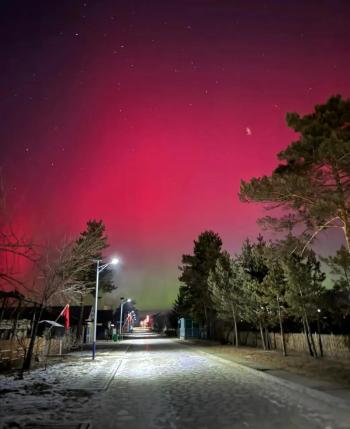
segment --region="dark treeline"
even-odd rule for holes
[[[179,316],[192,317],[201,323],[206,328],[208,338],[215,338],[215,322],[219,319],[225,323],[228,329],[232,329],[235,346],[239,346],[239,330],[259,330],[262,344],[265,349],[269,348],[268,331],[279,331],[282,339],[284,354],[286,354],[283,339],[285,332],[303,332],[311,355],[316,357],[317,353],[312,334],[314,332],[349,334],[349,291],[347,283],[347,273],[350,269],[350,255],[344,247],[339,250],[336,256],[325,259],[339,274],[331,289],[327,289],[324,284],[326,276],[322,271],[320,261],[312,249],[305,249],[302,256],[296,251],[305,245],[298,238],[288,235],[286,239],[276,242],[266,242],[260,234],[255,242],[245,241],[239,254],[232,256],[226,251],[222,250],[222,242],[219,236],[211,231],[204,231],[195,242],[193,255],[183,255],[180,278],[181,284],[175,306],[175,310]],[[344,275],[339,273],[345,267]]]
[[[174,310],[180,315],[192,317],[205,326],[208,337],[213,337],[215,321],[220,318],[233,330],[235,346],[239,345],[239,330],[242,326],[256,329],[260,334],[263,348],[269,348],[267,331],[279,329],[282,340],[283,353],[286,354],[284,335],[285,331],[303,331],[310,355],[317,357],[317,349],[311,332],[349,333],[350,287],[350,124],[350,101],[335,95],[322,105],[317,105],[313,113],[302,117],[296,113],[287,113],[287,125],[300,134],[300,138],[278,154],[279,164],[271,175],[252,179],[248,182],[242,181],[239,196],[242,202],[255,203],[264,203],[269,210],[278,208],[279,217],[268,216],[258,221],[262,226],[281,233],[282,239],[267,242],[260,234],[255,242],[245,240],[239,253],[233,256],[222,250],[222,239],[212,231],[204,231],[194,243],[193,255],[183,255],[180,279],[181,283]],[[318,257],[311,247],[318,234],[329,228],[341,229],[346,243],[332,256],[325,258]],[[329,265],[332,285],[330,289],[325,287],[326,276],[321,267],[321,261]]]

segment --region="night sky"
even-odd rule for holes
[[[238,251],[244,238],[258,234],[256,218],[262,215],[262,207],[240,203],[237,196],[240,180],[269,173],[276,164],[276,154],[294,138],[285,124],[286,111],[310,112],[315,104],[325,102],[332,93],[350,97],[350,2],[331,0],[306,1],[164,0],[141,1],[2,0],[0,4],[1,59],[0,102],[0,162],[17,228],[38,240],[54,241],[65,235],[76,235],[84,228],[87,219],[104,219],[110,243],[109,253],[118,255],[124,262],[118,270],[119,292],[109,300],[116,303],[120,294],[135,298],[139,309],[158,309],[170,307],[178,288],[178,267],[182,253],[190,252],[195,238],[205,229],[212,229],[221,235],[226,249],[233,252]]]

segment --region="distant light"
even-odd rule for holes
[[[120,262],[118,258],[114,258],[111,260],[111,264],[113,265],[116,265]]]
[[[318,312],[320,313],[321,311],[322,310],[318,308],[317,311]]]
[[[131,299],[129,298],[128,297],[127,302],[131,302]]]

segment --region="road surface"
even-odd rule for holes
[[[279,383],[273,377],[199,351],[174,339],[151,337],[124,340],[122,345],[99,346],[96,362],[91,362],[90,357],[84,353],[72,365],[62,364],[49,368],[45,381],[46,385],[55,384],[54,390],[47,389],[47,403],[42,395],[33,395],[27,405],[23,396],[17,398],[15,390],[7,402],[8,412],[4,421],[16,421],[25,428],[48,427],[49,423],[60,423],[60,428],[77,428],[84,422],[95,428],[172,428],[221,429],[225,428],[288,429],[308,428],[339,429],[350,428],[350,410],[343,407],[337,407],[335,402],[316,399],[307,393]],[[33,371],[30,382],[39,384],[44,371]],[[21,401],[18,408],[13,403],[17,401]],[[41,422],[42,426],[35,426],[35,422]]]

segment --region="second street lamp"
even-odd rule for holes
[[[120,316],[119,333],[121,339],[122,337],[122,329],[123,313],[123,307],[125,303],[130,302],[131,302],[131,300],[130,298],[125,300],[124,298],[121,298]]]
[[[106,268],[110,265],[116,265],[120,262],[118,258],[114,258],[108,263],[104,264],[100,266],[100,260],[96,261],[97,265],[96,274],[96,284],[95,297],[94,318],[94,322],[93,341],[92,354],[92,358],[94,361],[96,354],[96,344],[97,322],[97,316],[98,298],[99,278],[99,274]]]

